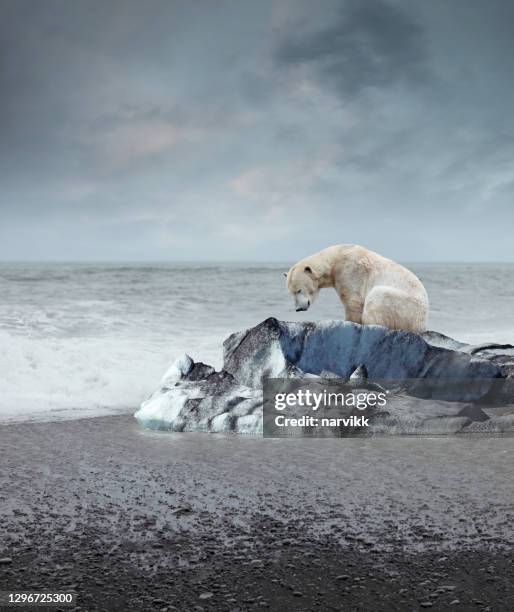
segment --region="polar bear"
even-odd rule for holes
[[[349,244],[342,244],[329,247],[296,263],[286,275],[287,288],[294,298],[296,311],[306,311],[314,301],[320,289],[330,287],[335,288],[345,308],[346,320],[365,325],[375,324],[398,330],[401,329],[419,333],[425,331],[428,313],[428,296],[423,284],[413,273],[401,265],[361,246]]]

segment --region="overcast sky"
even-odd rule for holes
[[[0,0],[0,259],[125,260],[294,260],[335,243],[358,243],[403,261],[450,260],[514,260],[514,3],[510,0],[308,0],[260,1],[248,0],[146,0]]]

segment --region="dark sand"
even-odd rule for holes
[[[514,503],[513,438],[448,438],[269,440],[220,435],[155,433],[142,431],[130,415],[73,421],[8,425],[0,427],[0,523],[0,566],[0,590],[72,590],[78,592],[77,609],[88,610],[347,610],[514,610]]]

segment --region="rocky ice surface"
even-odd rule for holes
[[[231,432],[260,435],[263,421],[263,380],[267,378],[336,378],[353,380],[353,385],[365,389],[374,381],[402,381],[401,388],[392,388],[386,408],[365,411],[371,422],[365,433],[417,434],[494,433],[514,432],[514,346],[497,344],[467,345],[436,332],[427,332],[421,335],[403,331],[392,331],[380,326],[363,326],[349,322],[331,321],[301,323],[284,322],[269,318],[253,328],[230,335],[224,342],[224,362],[221,372],[184,354],[170,366],[157,389],[141,406],[134,416],[146,428],[177,431]]]

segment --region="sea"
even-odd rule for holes
[[[80,418],[136,411],[139,405],[158,385],[162,375],[172,361],[186,351],[194,359],[219,367],[222,363],[222,342],[232,332],[251,327],[270,316],[289,321],[344,319],[344,311],[333,289],[323,290],[309,311],[296,313],[283,276],[291,263],[235,263],[151,263],[0,263],[0,422]],[[430,300],[429,328],[470,343],[495,342],[514,343],[514,264],[498,263],[406,263],[426,285]]]

